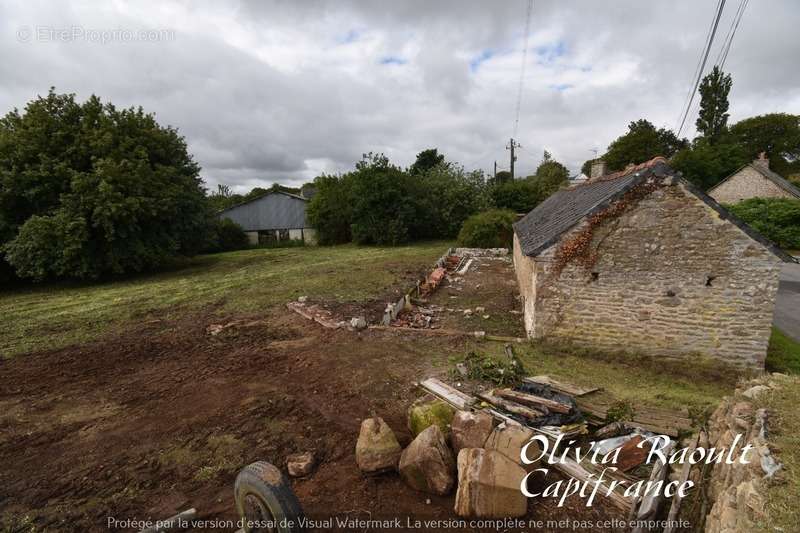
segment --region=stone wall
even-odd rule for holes
[[[515,271],[520,291],[520,295],[522,306],[524,313],[524,323],[526,331],[531,336],[533,336],[533,328],[536,298],[535,287],[535,274],[536,262],[531,258],[522,254],[520,244],[516,234],[515,233],[513,241],[513,259]]]
[[[710,510],[705,522],[705,533],[726,533],[755,531],[757,524],[769,521],[765,514],[765,490],[769,482],[780,469],[780,465],[772,455],[767,438],[769,414],[766,410],[757,408],[759,399],[781,385],[785,377],[776,375],[749,382],[739,387],[733,397],[724,399],[709,421],[708,442],[701,441],[699,445],[730,449],[737,434],[743,435],[737,450],[750,443],[754,449],[746,456],[751,463],[715,464],[707,481],[707,493]]]
[[[526,328],[530,337],[551,337],[602,350],[636,352],[655,356],[680,357],[702,353],[739,367],[762,368],[770,335],[781,261],[769,251],[677,183],[661,186],[617,217],[601,223],[594,230],[592,246],[597,252],[597,261],[588,270],[574,261],[568,262],[559,275],[555,271],[555,259],[560,243],[554,245],[524,267],[518,277],[531,279],[534,286],[529,289],[520,281],[525,296]],[[563,236],[562,243],[587,227],[585,222]],[[520,259],[515,245],[515,264],[525,264]]]
[[[708,194],[720,204],[734,204],[746,199],[757,197],[762,198],[793,198],[793,196],[750,166],[747,166],[711,190]]]

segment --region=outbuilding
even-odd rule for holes
[[[756,369],[763,368],[770,336],[781,265],[791,258],[674,171],[661,157],[608,176],[594,170],[588,183],[558,191],[514,225],[514,264],[521,294],[525,327],[529,337],[555,339],[608,352],[630,352],[658,357],[681,358],[712,357],[738,367]]]
[[[227,218],[240,225],[248,236],[251,244],[271,244],[279,241],[298,240],[308,244],[317,244],[316,231],[308,222],[306,211],[309,199],[281,190],[272,190],[262,195],[219,212],[219,218]]]
[[[800,199],[800,189],[784,178],[770,169],[769,160],[762,151],[757,159],[739,169],[709,190],[708,194],[716,201],[722,204],[735,204],[741,201],[752,198],[781,198]]]

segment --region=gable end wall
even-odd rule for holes
[[[709,192],[710,196],[720,204],[734,204],[746,199],[755,198],[795,198],[791,194],[773,182],[751,167],[747,166]]]

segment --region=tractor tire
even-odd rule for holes
[[[239,472],[235,482],[234,493],[237,513],[242,520],[242,529],[247,533],[298,533],[305,530],[299,520],[304,516],[301,507],[287,480],[278,468],[266,461],[258,461],[247,466]]]

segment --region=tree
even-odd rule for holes
[[[339,176],[329,175],[322,175],[313,180],[317,192],[308,204],[307,213],[310,223],[317,231],[318,244],[327,245],[345,243],[351,240],[352,207],[351,200],[351,173]]]
[[[160,126],[152,115],[133,108],[120,110],[94,96],[82,104],[76,103],[74,95],[57,95],[52,88],[46,97],[38,97],[27,104],[23,114],[14,109],[0,121],[0,251],[19,276],[39,280],[58,277],[91,278],[157,268],[176,254],[192,255],[206,243],[211,215],[199,175],[199,167],[188,152],[185,141],[173,128]]]
[[[651,123],[644,119],[629,123],[628,132],[616,139],[610,144],[607,152],[603,157],[607,164],[609,171],[623,170],[629,164],[638,164],[658,156],[670,157],[680,150],[688,146],[688,140],[680,139],[670,130],[664,128],[658,129]]]
[[[517,213],[527,213],[538,205],[542,199],[542,194],[540,189],[534,181],[529,179],[496,183],[490,189],[489,193],[492,200],[492,204],[499,209],[506,209],[511,210]]]
[[[409,173],[413,175],[418,175],[426,173],[438,165],[445,164],[445,159],[444,155],[438,153],[438,149],[434,148],[424,150],[417,154],[415,162],[409,168]]]
[[[542,162],[539,165],[533,178],[539,190],[541,200],[547,197],[560,188],[568,183],[569,177],[568,169],[564,165],[553,159],[549,152],[545,150]]]
[[[699,88],[701,98],[699,116],[696,122],[696,128],[711,145],[715,144],[726,129],[729,115],[727,112],[729,107],[728,96],[732,83],[731,76],[723,72],[718,66],[714,66],[713,70],[703,78]]]
[[[740,145],[749,159],[754,159],[760,152],[764,151],[770,159],[770,166],[776,172],[783,175],[789,175],[800,171],[800,116],[783,113],[775,113],[747,118],[730,127],[730,141]]]
[[[671,160],[672,167],[682,172],[686,178],[702,189],[707,190],[748,162],[749,159],[740,145],[727,142],[720,142],[713,144],[703,137],[697,139],[692,147],[681,150]]]
[[[440,163],[421,176],[422,189],[419,194],[419,211],[430,213],[427,229],[432,231],[417,231],[421,236],[455,238],[467,217],[489,208],[490,202],[485,180],[482,171],[466,172],[462,166]]]

